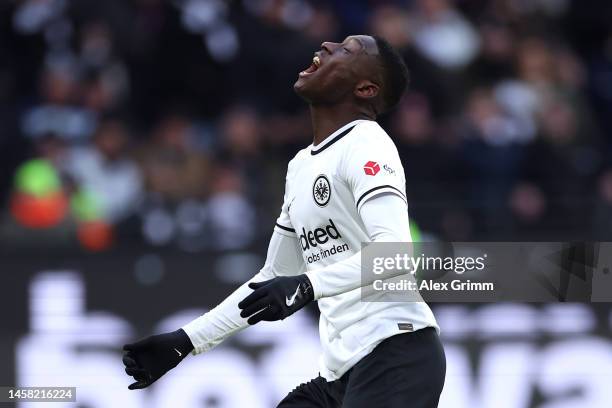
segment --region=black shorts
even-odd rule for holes
[[[399,334],[384,340],[369,354],[362,359],[338,380],[329,382],[320,376],[295,388],[279,404],[277,408],[431,408],[438,407],[438,400],[444,384],[446,365],[445,355],[440,340],[434,328],[426,328],[415,332]]]

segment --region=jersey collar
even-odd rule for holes
[[[350,122],[338,129],[316,146],[311,146],[311,155],[315,155],[320,153],[327,148],[345,136],[358,124],[362,122],[367,122],[370,120],[363,119],[359,119]]]

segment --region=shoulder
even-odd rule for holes
[[[385,130],[381,127],[379,123],[373,120],[363,120],[358,123],[354,128],[352,133],[367,135],[374,137],[378,137],[387,136]]]
[[[287,177],[289,177],[291,173],[292,174],[298,169],[299,169],[302,164],[306,158],[308,154],[308,148],[302,148],[289,162],[287,168]]]
[[[375,154],[376,155],[382,154],[396,156],[398,155],[396,146],[391,138],[383,128],[376,121],[363,121],[356,126],[352,131],[344,152],[346,158],[363,155]]]

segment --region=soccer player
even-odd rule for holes
[[[365,35],[348,36],[342,43],[324,42],[308,68],[300,73],[293,89],[310,105],[313,129],[313,143],[299,152],[288,164],[283,204],[270,241],[265,264],[257,274],[209,312],[174,332],[158,335],[124,346],[126,372],[136,380],[128,388],[137,389],[147,387],[182,361],[186,355],[207,352],[233,334],[258,322],[283,320],[312,301],[317,301],[321,313],[319,327],[322,350],[319,377],[292,390],[277,407],[416,408],[436,407],[444,382],[446,365],[444,353],[438,337],[438,327],[430,308],[423,302],[365,302],[361,300],[360,246],[362,242],[410,242],[410,237],[403,168],[394,143],[374,120],[398,102],[407,85],[408,72],[402,58],[384,39]]]

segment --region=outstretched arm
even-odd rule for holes
[[[247,320],[240,316],[239,302],[249,295],[252,291],[248,284],[269,280],[277,276],[285,276],[298,275],[304,271],[304,263],[295,236],[285,235],[275,231],[272,236],[268,249],[265,265],[255,276],[236,290],[217,306],[209,312],[187,324],[183,328],[194,346],[194,354],[202,353],[211,349],[233,334],[248,326]]]
[[[148,387],[167,372],[178,365],[190,352],[194,354],[202,353],[211,349],[233,334],[248,326],[247,320],[241,317],[238,303],[253,291],[247,286],[252,283],[264,281],[276,276],[301,274],[304,270],[304,263],[294,234],[279,232],[275,229],[269,244],[266,261],[262,269],[251,279],[236,290],[215,308],[176,331],[148,337],[135,343],[124,345],[125,353],[123,357],[126,373],[134,378],[135,382],[130,385],[129,389],[139,389]]]

